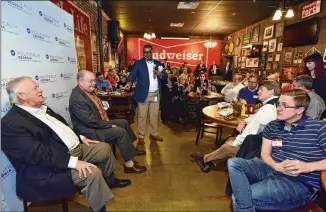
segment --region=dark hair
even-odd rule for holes
[[[295,77],[293,80],[297,86],[302,86],[307,89],[310,90],[312,90],[313,86],[313,81],[312,77],[311,77],[307,75],[302,75]]]
[[[266,87],[268,91],[269,90],[274,90],[274,94],[275,96],[279,96],[281,92],[280,84],[278,82],[270,80],[266,80],[262,82],[259,87]]]
[[[102,73],[101,72],[97,72],[96,75],[96,77],[98,77],[102,75]]]
[[[323,63],[323,58],[321,54],[317,52],[310,55],[303,59],[305,63],[310,62],[314,62],[315,64],[315,69],[314,71],[316,78],[326,78],[326,70]],[[306,66],[304,66],[304,73],[310,75],[311,75],[310,72]]]
[[[293,90],[288,90],[283,93],[282,94],[282,95],[294,97],[293,98],[296,107],[304,107],[306,111],[309,106],[310,102],[310,98],[308,94],[304,91],[300,89],[291,89]]]
[[[144,50],[146,48],[151,48],[152,51],[153,47],[150,45],[148,44],[144,46],[143,49]]]

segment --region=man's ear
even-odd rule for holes
[[[297,109],[297,114],[299,115],[300,114],[304,114],[305,110],[305,108],[304,107],[300,107],[298,108]]]
[[[16,93],[17,98],[22,99],[20,100],[25,100],[26,98],[26,97],[25,93],[24,93],[20,91]]]

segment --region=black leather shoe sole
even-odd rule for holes
[[[117,179],[117,182],[113,184],[108,185],[110,189],[119,188],[123,188],[128,186],[131,185],[131,181],[129,180],[123,180]]]

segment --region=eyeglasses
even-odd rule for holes
[[[257,82],[249,81],[248,82],[248,83],[257,84]]]
[[[144,54],[151,54],[153,52],[151,51],[144,51]]]
[[[96,80],[92,80],[88,81],[86,80],[82,80],[89,83],[91,83],[89,84],[96,83]]]
[[[285,109],[292,108],[298,108],[302,106],[289,106],[282,104],[278,103],[276,104],[277,108]]]

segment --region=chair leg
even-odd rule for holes
[[[63,212],[68,212],[68,199],[67,198],[63,198],[62,201],[62,206]]]
[[[201,137],[202,139],[204,135],[205,128],[206,127],[202,126]]]
[[[116,144],[113,144],[112,149],[113,154],[116,159]]]
[[[223,130],[222,126],[219,130],[219,144],[222,140],[222,128]]]
[[[23,200],[24,212],[28,212],[28,210],[27,201]]]
[[[220,128],[217,128],[216,131],[216,146],[219,142],[219,134]]]
[[[198,145],[198,142],[201,130],[201,127],[199,127],[197,133],[196,141],[195,144]]]

